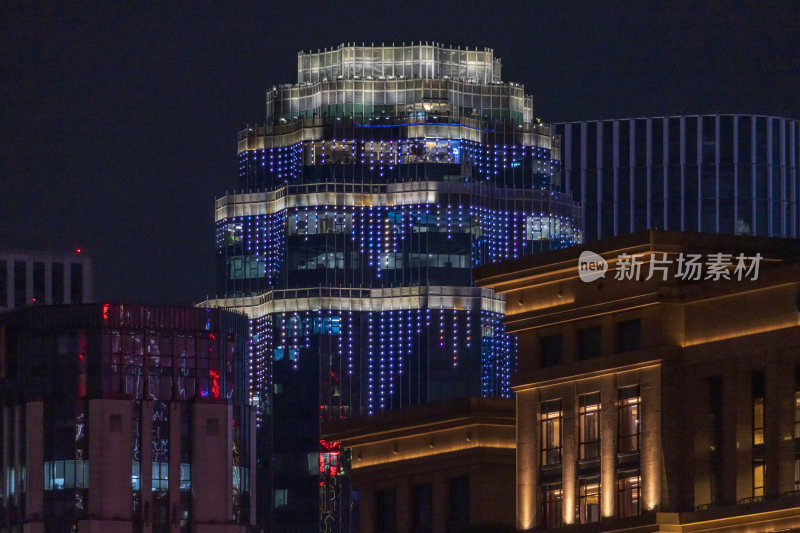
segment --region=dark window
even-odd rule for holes
[[[600,416],[601,408],[599,391],[594,393],[586,394],[579,396],[579,460],[595,458],[600,456]]]
[[[0,307],[6,307],[7,305],[8,282],[7,275],[7,261],[3,260],[0,260]]]
[[[462,476],[449,479],[449,502],[448,507],[449,529],[455,531],[461,531],[469,522],[469,476]]]
[[[635,319],[624,321],[618,323],[618,351],[623,352],[641,349],[641,319]]]
[[[563,417],[560,399],[542,402],[541,410],[541,414],[542,466],[556,465],[561,463],[561,432]]]
[[[624,387],[619,389],[618,423],[618,452],[624,453],[629,452],[634,452],[639,450],[640,425],[640,390],[638,385],[634,386]]]
[[[33,262],[33,299],[36,304],[45,304],[45,263],[41,262]]]
[[[27,299],[26,294],[27,278],[26,261],[14,261],[14,307],[24,307]]]
[[[563,341],[561,333],[560,334],[546,336],[541,338],[541,355],[542,367],[552,366],[561,364],[563,359]]]
[[[638,516],[641,512],[641,477],[637,471],[636,473],[621,474],[618,483],[618,517],[623,518],[627,517]]]
[[[602,355],[602,349],[601,326],[596,326],[578,330],[578,342],[579,340],[578,353],[579,359],[586,359],[596,357]]]
[[[563,493],[560,482],[559,484],[546,485],[542,486],[542,526],[549,529],[562,527],[562,505]]]
[[[82,264],[78,263],[72,263],[70,266],[71,288],[71,303],[79,303],[83,302],[83,273]]]
[[[377,491],[376,496],[376,530],[381,532],[394,533],[396,530],[396,502],[394,489],[386,489]]]
[[[422,533],[430,533],[432,530],[432,487],[431,483],[423,483],[412,486],[412,530]]]
[[[52,300],[53,304],[60,304],[64,303],[64,263],[52,263]]]

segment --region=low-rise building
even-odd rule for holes
[[[378,415],[358,417],[323,424],[323,437],[341,447],[337,453],[350,454],[352,484],[358,496],[361,532],[424,533],[451,531],[482,531],[491,526],[491,531],[514,531],[514,450],[515,446],[514,403],[511,399],[469,397],[385,412]]]
[[[597,241],[588,245],[526,257],[476,269],[477,283],[506,296],[506,328],[518,336],[519,368],[513,383],[517,408],[516,526],[521,530],[567,528],[578,531],[696,531],[702,521],[702,531],[771,531],[800,529],[800,296],[800,243],[792,240],[648,231]]]
[[[254,523],[255,513],[255,413],[249,405],[248,371],[249,325],[245,315],[216,309],[113,304],[79,304],[55,306],[31,306],[0,315],[0,399],[2,403],[2,431],[0,435],[0,528],[1,532],[184,533],[246,533]]]

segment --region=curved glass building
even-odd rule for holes
[[[253,401],[272,422],[272,530],[317,530],[317,508],[323,529],[337,530],[350,510],[339,490],[347,468],[337,444],[319,441],[318,421],[385,410],[465,395],[507,396],[516,356],[514,339],[506,335],[501,321],[506,302],[492,291],[473,286],[472,267],[582,241],[581,212],[568,193],[557,192],[561,155],[549,127],[534,119],[532,100],[521,85],[500,80],[501,64],[490,49],[465,49],[422,43],[399,46],[342,45],[331,50],[298,53],[298,83],[267,90],[265,124],[239,133],[239,189],[216,200],[218,299],[202,304],[242,309],[253,319]]]
[[[562,142],[563,168],[561,184],[584,208],[586,239],[592,240],[649,228],[795,238],[800,235],[798,212],[798,169],[800,165],[800,123],[795,119],[758,115],[688,115],[682,116],[614,119],[553,124]]]

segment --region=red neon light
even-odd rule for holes
[[[219,381],[220,376],[219,371],[211,369],[209,372],[209,376],[212,380],[211,397],[216,398],[220,398],[220,379]]]
[[[336,476],[340,474],[341,464],[341,443],[329,441],[320,440],[320,447],[321,451],[319,455],[319,471],[320,475],[329,476]]]
[[[109,316],[109,314],[110,304],[105,303],[107,304],[103,304],[102,312],[103,320],[107,320]]]
[[[81,248],[76,248],[75,251],[76,254],[80,254],[81,252]]]

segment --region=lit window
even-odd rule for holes
[[[542,466],[561,464],[561,430],[563,415],[561,408],[561,400],[550,400],[542,403],[541,425],[542,451]]]
[[[136,491],[140,490],[140,478],[141,480],[140,471],[140,461],[133,461],[132,466],[132,474],[131,478],[132,484],[132,490]]]
[[[579,396],[579,459],[587,459],[599,457],[600,453],[600,393],[592,393]]]
[[[6,487],[7,491],[6,496],[11,496],[15,494],[15,488],[16,490],[15,481],[15,467],[9,467],[7,471]]]
[[[600,494],[600,478],[596,476],[591,478],[583,479],[579,479],[579,523],[583,524],[588,523],[600,521],[600,508],[599,504]]]
[[[755,459],[753,462],[753,497],[764,497],[765,470],[765,464],[763,460]]]
[[[800,490],[800,476],[800,458],[796,456],[794,463],[794,480],[795,478],[794,490],[796,491]]]
[[[69,460],[65,461],[49,461],[44,463],[44,490],[59,490],[81,488],[88,488],[89,476],[89,461],[85,460]]]
[[[753,446],[764,445],[764,398],[754,398],[753,403]]]
[[[249,492],[249,470],[247,467],[233,466],[233,488],[241,493]]]
[[[289,506],[288,505],[288,489],[275,489],[274,494],[274,508],[277,509]]]
[[[794,431],[794,439],[800,439],[800,391],[796,391],[794,395]]]
[[[164,491],[168,490],[168,463],[164,462],[152,462],[152,491]]]
[[[190,491],[191,487],[191,465],[188,463],[180,463],[180,491]]]
[[[752,441],[753,445],[752,450],[752,476],[753,498],[760,498],[764,496],[765,478],[765,439],[764,428],[765,406],[765,375],[763,371],[754,371],[751,377],[752,381],[751,385],[752,395]]]
[[[639,451],[641,398],[638,385],[636,386],[624,387],[619,389],[618,426],[618,452],[622,453]]]
[[[641,509],[640,505],[641,495],[641,477],[638,473],[624,477],[620,477],[619,481],[618,496],[618,516],[622,518],[636,516],[640,515]]]
[[[794,439],[800,439],[800,391],[795,391],[794,418]],[[800,490],[800,455],[796,451],[795,456],[794,483],[794,490]],[[797,442],[794,449],[798,449]]]

